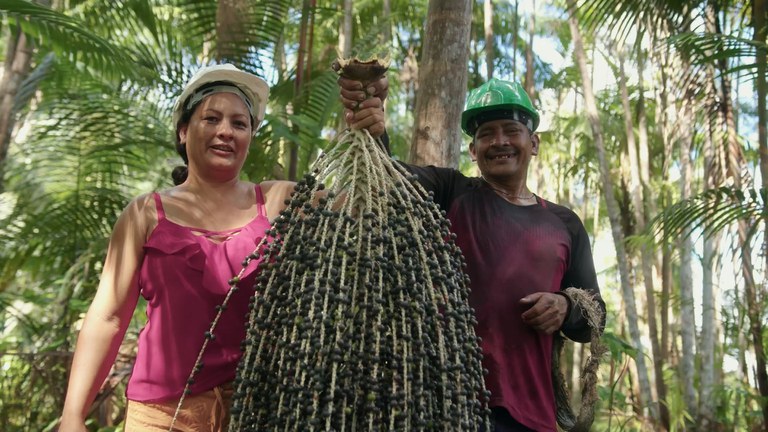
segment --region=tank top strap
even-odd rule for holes
[[[255,184],[255,190],[257,207],[258,215],[261,216],[265,216],[266,214],[264,206],[265,205],[265,201],[262,190],[260,184]]]
[[[161,198],[158,192],[153,192],[153,196],[155,203],[158,222],[164,219],[165,219],[164,209],[163,208]]]

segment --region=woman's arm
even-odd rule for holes
[[[153,209],[149,209],[151,216],[147,214],[147,205],[151,200],[148,195],[133,200],[121,214],[114,227],[96,295],[88,310],[78,337],[60,427],[60,432],[75,431],[85,431],[84,421],[92,402],[111,369],[139,298],[138,271],[144,256],[143,248],[148,232],[147,220],[155,214]]]

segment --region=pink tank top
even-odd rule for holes
[[[244,227],[225,232],[217,232],[181,226],[166,219],[159,194],[154,194],[158,223],[144,246],[145,256],[140,269],[139,282],[141,293],[147,302],[146,312],[148,319],[139,336],[138,353],[126,393],[129,399],[142,402],[170,400],[180,397],[211,324],[217,312],[216,306],[222,304],[229,289],[228,281],[242,270],[242,261],[256,248],[270,225],[264,210],[264,199],[260,186],[255,186],[258,215]],[[233,294],[214,331],[215,339],[210,341],[202,358],[203,366],[191,387],[192,394],[200,393],[234,379],[241,354],[240,345],[244,338],[249,299],[253,294],[257,261],[252,261],[238,286],[240,290]]]

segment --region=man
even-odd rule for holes
[[[592,331],[580,302],[571,295],[573,288],[585,290],[596,303],[600,314],[600,332],[604,323],[605,305],[601,298],[587,234],[581,221],[573,211],[537,196],[527,186],[527,176],[531,159],[540,152],[540,140],[536,132],[540,117],[520,83],[492,79],[469,93],[461,121],[462,130],[472,137],[468,152],[478,165],[481,177],[467,177],[455,170],[444,168],[407,166],[446,212],[466,261],[471,284],[470,304],[475,309],[478,322],[476,329],[484,354],[483,366],[489,370],[485,383],[491,393],[490,404],[494,431],[556,431],[556,405],[553,387],[552,362],[554,334],[560,332],[574,341],[589,343]],[[367,94],[385,94],[386,78],[364,91],[355,81],[340,79],[342,101],[347,108],[357,108],[345,114],[351,127],[365,127],[382,115],[380,98],[366,98]]]

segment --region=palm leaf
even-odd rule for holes
[[[127,203],[128,199],[140,192],[168,183],[170,166],[164,162],[173,155],[170,139],[168,111],[152,100],[151,93],[140,94],[118,88],[105,89],[103,82],[89,81],[78,88],[61,87],[58,91],[51,89],[30,121],[34,128],[23,146],[12,147],[8,171],[9,189],[18,198],[14,209],[0,233],[4,246],[0,264],[0,281],[6,286],[13,281],[13,275],[22,268],[33,271],[48,283],[54,284],[59,275],[64,274],[90,244],[107,238],[117,214]]]
[[[178,2],[180,11],[177,26],[185,29],[181,37],[186,47],[195,52],[202,52],[205,44],[211,47],[217,60],[231,62],[242,68],[263,76],[273,62],[274,47],[281,41],[292,2],[285,0],[243,0],[237,3],[243,5],[238,11],[241,15],[235,28],[219,28],[219,20],[225,18],[218,15],[221,3],[208,0],[186,0]],[[223,57],[221,53],[229,53]]]
[[[766,204],[768,196],[768,189],[764,188],[758,190],[750,189],[745,191],[726,186],[715,189],[710,189],[688,199],[677,202],[660,213],[650,223],[647,232],[659,241],[670,241],[677,238],[687,238],[697,231],[708,237],[723,230],[735,222],[740,221],[747,221],[753,226],[759,219],[768,216],[768,208]]]
[[[756,64],[740,61],[754,58],[757,48],[766,44],[760,44],[752,40],[724,34],[698,33],[687,32],[669,38],[668,42],[679,50],[688,53],[691,62],[695,65],[708,66],[722,60],[726,60],[737,65],[728,69],[724,72],[740,74],[743,70],[752,79],[756,78]]]
[[[648,30],[653,30],[674,28],[681,22],[686,20],[684,13],[686,5],[690,3],[685,0],[653,0],[638,2],[630,2],[619,0],[582,0],[576,6],[580,24],[590,33],[594,33],[597,28],[611,29],[611,35],[616,40],[625,40],[627,36],[633,29],[638,32],[637,39],[641,39],[642,35]]]
[[[82,21],[51,9],[26,0],[0,0],[0,9],[3,13],[4,18],[10,25],[19,25],[24,32],[34,38],[39,46],[50,46],[58,55],[63,56],[74,62],[80,62],[88,67],[96,68],[105,75],[114,77],[123,76],[139,79],[143,76],[151,76],[154,72],[142,66],[144,62],[133,52],[91,31]]]

